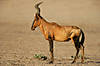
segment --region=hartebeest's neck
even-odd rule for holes
[[[45,20],[45,19],[41,18],[40,21],[40,25],[39,26],[40,30],[44,35],[47,27],[48,22]]]

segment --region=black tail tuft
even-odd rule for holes
[[[85,36],[83,31],[81,30],[82,37],[81,38],[80,44],[83,45],[85,40]]]

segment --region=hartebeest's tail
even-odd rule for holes
[[[80,44],[83,46],[85,40],[85,36],[83,31],[82,30],[81,28],[81,36],[82,34]]]

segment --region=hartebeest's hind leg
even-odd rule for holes
[[[80,49],[79,38],[77,37],[72,38],[74,39],[74,42],[76,50],[77,50],[76,55],[72,63],[76,62],[76,60],[77,60]]]
[[[49,45],[50,47],[49,46],[50,56],[50,62],[48,63],[53,63],[54,59],[53,50],[53,41],[51,37],[52,36],[48,36]]]
[[[81,63],[85,62],[84,61],[84,46],[81,44],[80,43],[81,47],[81,55],[82,53],[81,59]]]

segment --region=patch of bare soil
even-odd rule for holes
[[[68,66],[100,66],[100,1],[98,0],[43,0],[43,5],[42,3],[40,7],[41,9],[41,16],[43,16],[47,21],[51,22],[55,22],[61,25],[74,25],[78,26],[83,29],[84,32],[86,37],[84,45],[85,45],[85,60],[84,64],[81,64],[80,61],[81,61],[79,58],[75,64],[71,64],[73,58],[70,57],[73,56],[74,56],[76,52],[76,50],[74,46],[71,42],[54,42],[54,53],[55,59],[54,64],[47,64],[49,57],[49,46],[48,41],[45,40],[44,37],[40,31],[37,27],[35,31],[31,31],[31,25],[34,18],[34,13],[35,15],[36,11],[34,7],[35,4],[41,1],[41,0],[4,0],[0,0],[0,66]],[[35,54],[40,54],[45,55],[48,59],[43,61],[35,58],[34,57]]]

